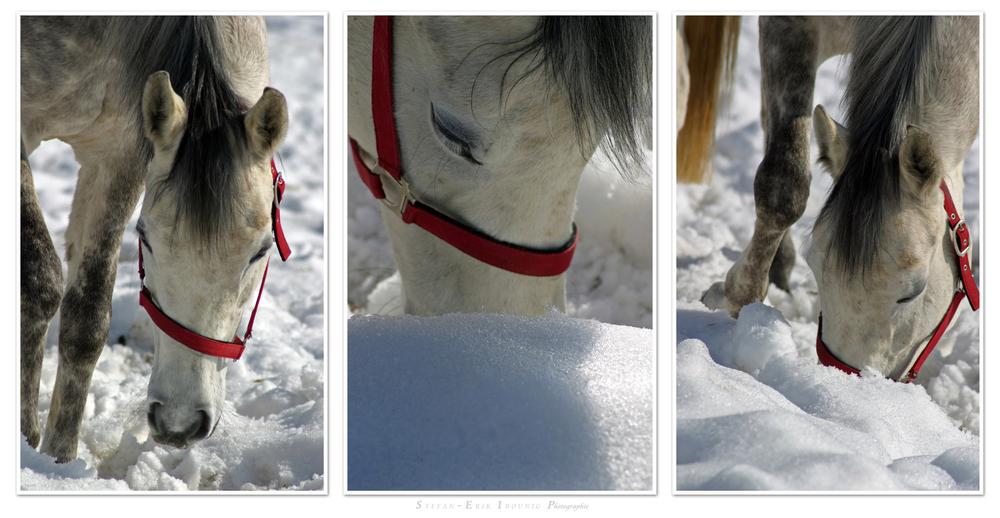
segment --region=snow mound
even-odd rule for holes
[[[348,322],[348,490],[653,490],[653,331],[565,317],[553,309],[549,314],[533,318],[497,314],[447,315],[440,317],[356,316]]]

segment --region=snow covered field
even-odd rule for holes
[[[327,368],[324,348],[326,268],[325,115],[326,52],[323,17],[276,17],[267,17],[272,85],[285,95],[289,110],[289,130],[277,165],[285,174],[287,186],[282,207],[283,228],[293,252],[288,262],[283,264],[274,251],[253,334],[244,357],[227,368],[227,410],[214,436],[188,450],[159,446],[148,435],[144,403],[152,356],[152,323],[138,305],[136,212],[125,235],[117,277],[110,336],[93,377],[80,439],[78,460],[61,466],[30,448],[20,435],[20,491],[29,492],[160,490],[326,490]],[[29,157],[47,223],[60,253],[78,169],[69,146],[49,141]],[[57,316],[48,338],[41,385],[39,417],[45,426],[57,364]]]
[[[817,365],[815,348],[818,308],[815,280],[804,260],[810,228],[833,181],[819,166],[814,167],[810,199],[804,216],[791,230],[798,255],[789,295],[772,286],[765,301],[745,307],[736,321],[723,311],[711,312],[698,300],[713,282],[721,281],[752,235],[754,222],[753,175],[762,156],[763,137],[760,126],[759,65],[756,16],[743,19],[735,90],[729,112],[719,121],[715,174],[710,186],[678,185],[675,202],[676,244],[676,490],[845,490],[868,491],[926,490],[981,491],[980,320],[984,312],[973,313],[966,306],[913,385],[896,384],[870,372],[860,379]],[[980,162],[978,139],[965,163],[964,214],[974,236],[974,275],[980,281]],[[840,106],[843,61],[835,58],[820,68],[814,103],[823,104],[835,120],[843,121]]]
[[[555,312],[535,318],[479,314],[423,318],[402,315],[400,283],[378,205],[350,162],[348,174],[348,307],[356,316],[348,322],[347,389],[347,488],[351,490],[603,490],[652,491],[655,471],[654,434],[653,231],[653,194],[648,177],[643,184],[629,183],[599,158],[586,168],[578,191],[576,221],[581,236],[567,280],[567,316]]]

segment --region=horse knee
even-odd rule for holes
[[[809,194],[809,186],[811,182],[811,172],[809,168],[808,147],[804,151],[805,156],[804,160],[799,156],[777,158],[771,154],[766,155],[758,168],[754,182],[754,194],[756,210],[758,219],[767,222],[771,228],[783,231],[796,222],[804,213]],[[797,151],[793,151],[791,155],[802,155]]]
[[[63,292],[63,278],[61,266],[57,259],[57,264],[36,265],[26,267],[22,263],[21,280],[21,306],[22,324],[31,323],[43,323],[46,327],[59,308]]]
[[[20,239],[21,259],[21,302],[22,324],[44,321],[45,326],[55,314],[59,306],[63,288],[62,264],[48,231],[35,191],[31,171],[26,160],[22,159],[21,166],[21,235]]]

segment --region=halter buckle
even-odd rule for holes
[[[381,164],[377,164],[371,171],[382,179],[383,190],[385,197],[379,199],[382,203],[391,209],[397,214],[402,217],[408,203],[414,203],[418,200],[412,195],[408,182],[401,177],[397,178],[383,168]],[[399,195],[398,200],[394,201],[390,200],[389,192],[384,188],[387,184],[384,180],[390,180],[389,185],[394,185]]]
[[[965,223],[964,218],[960,218],[957,224],[955,224],[952,230],[953,236],[953,246],[956,254],[960,259],[968,253],[971,248],[971,241],[967,237],[963,237],[963,232],[967,232],[967,227]],[[963,249],[961,242],[963,240],[967,240]]]
[[[274,196],[273,201],[274,207],[279,207],[282,200],[284,188],[284,183],[283,176],[281,172],[277,172],[273,182],[273,192]]]

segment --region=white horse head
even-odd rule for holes
[[[961,280],[953,243],[946,219],[941,181],[947,184],[957,206],[961,208],[963,180],[961,173],[963,153],[951,153],[936,146],[933,137],[921,128],[908,126],[898,157],[900,200],[898,208],[887,214],[877,247],[877,256],[867,271],[849,274],[838,253],[830,253],[833,240],[834,225],[830,217],[819,217],[813,231],[807,262],[814,273],[822,298],[822,340],[836,351],[836,358],[858,369],[869,366],[894,379],[904,378],[922,344],[927,342],[947,312]],[[820,105],[815,111],[813,121],[822,161],[836,181],[840,180],[851,139],[850,130],[836,123]],[[856,232],[865,232],[866,221],[858,221]]]
[[[273,241],[271,209],[275,194],[269,160],[286,134],[287,115],[284,97],[274,89],[266,89],[254,107],[195,137],[186,104],[172,89],[167,72],[158,72],[149,78],[142,101],[146,135],[154,144],[154,155],[148,167],[147,190],[137,228],[141,240],[145,284],[161,311],[185,328],[206,337],[222,341],[234,340],[243,310],[260,285]],[[220,418],[225,398],[225,377],[229,360],[196,352],[159,330],[154,333],[154,360],[147,396],[148,416],[152,437],[158,442],[184,448],[211,435]],[[198,146],[212,146],[208,153],[198,151]]]
[[[581,98],[570,93],[590,85],[562,84],[552,76],[565,70],[550,49],[542,48],[538,17],[398,17],[392,27],[395,112],[404,175],[415,198],[446,215],[496,240],[534,249],[558,249],[572,238],[576,190],[584,167],[609,128],[605,120],[589,116],[590,106],[573,107]],[[537,278],[507,271],[482,263],[414,225],[407,225],[390,208],[382,207],[396,263],[402,277],[406,312],[421,315],[482,311],[539,314],[549,305],[565,310],[565,274]],[[376,138],[372,123],[372,18],[349,18],[349,130],[369,167],[375,163]],[[621,89],[622,107],[635,110],[629,93],[646,88],[642,85]],[[582,57],[578,49],[564,49],[566,62]],[[605,84],[617,78],[594,77],[586,81]],[[572,63],[584,74],[588,64]],[[631,123],[632,113],[618,114]],[[586,97],[584,103],[598,102]],[[621,54],[633,51],[622,47]]]

